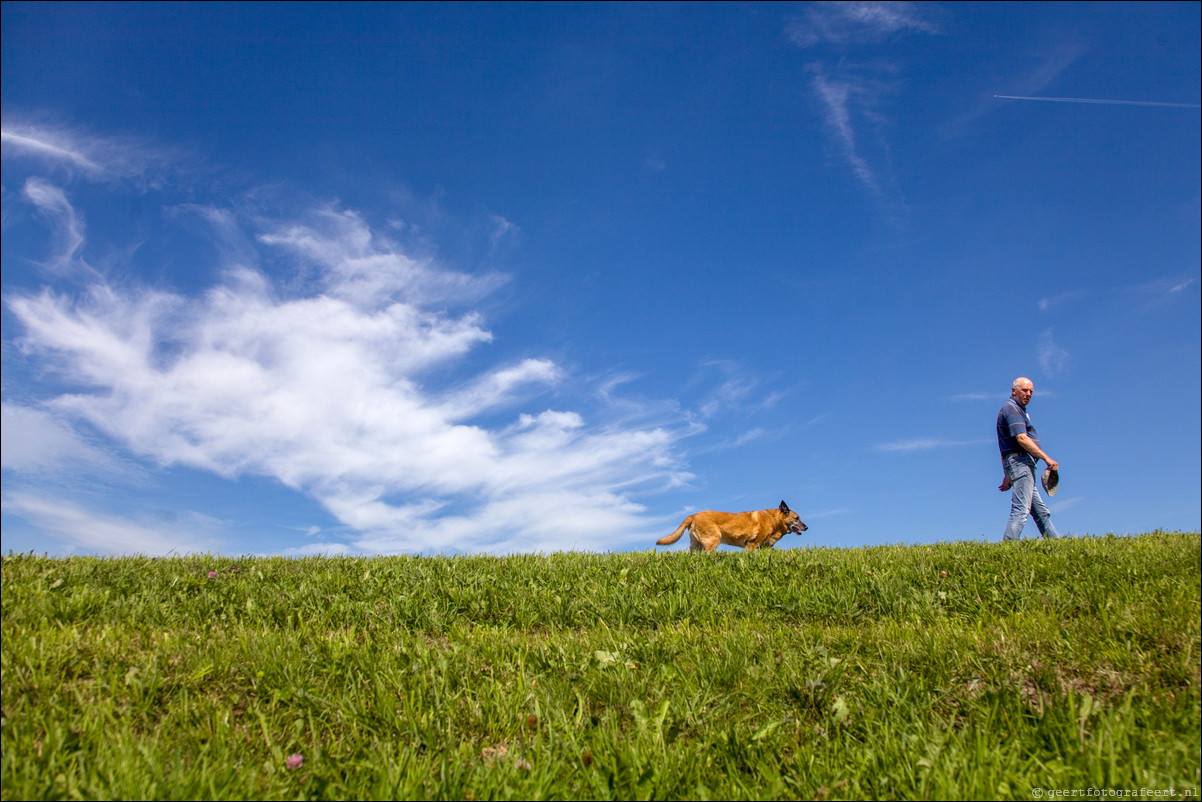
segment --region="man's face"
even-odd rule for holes
[[[1012,394],[1016,401],[1025,407],[1032,398],[1033,392],[1033,384],[1029,382],[1019,382],[1012,390]]]

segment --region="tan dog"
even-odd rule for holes
[[[701,551],[712,552],[721,544],[738,546],[750,551],[761,548],[772,548],[788,531],[799,535],[809,528],[782,500],[779,508],[751,512],[731,513],[712,511],[699,512],[686,518],[673,533],[658,540],[657,545],[670,545],[679,540],[683,532],[688,528],[690,536],[690,551]]]

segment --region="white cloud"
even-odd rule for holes
[[[3,509],[8,513],[20,516],[39,528],[43,534],[64,544],[70,549],[89,553],[136,554],[151,556],[219,551],[222,542],[217,535],[215,522],[202,516],[195,516],[183,521],[176,519],[159,522],[140,522],[86,508],[61,498],[26,492],[4,494]]]
[[[158,185],[162,176],[185,157],[180,154],[125,138],[90,136],[77,131],[40,123],[33,123],[8,119],[0,130],[0,151],[5,159],[21,159],[55,171],[56,175],[77,176],[92,181],[133,180],[149,186]]]
[[[893,214],[904,211],[905,203],[891,166],[893,160],[887,136],[890,120],[879,110],[898,90],[898,66],[871,56],[870,60],[857,62],[845,54],[856,47],[873,45],[887,38],[912,34],[935,35],[940,31],[931,18],[933,5],[902,2],[817,2],[807,4],[802,13],[792,18],[786,26],[786,34],[792,43],[804,50],[826,44],[840,50],[839,59],[816,60],[807,67],[813,76],[810,84],[827,130],[854,177]]]
[[[1054,377],[1060,374],[1066,366],[1070,358],[1070,353],[1057,344],[1054,339],[1052,329],[1047,329],[1040,337],[1037,347],[1037,358],[1041,368],[1045,374]]]
[[[690,393],[698,397],[698,412],[702,419],[713,418],[730,411],[736,411],[743,414],[756,413],[772,408],[794,390],[787,384],[775,389],[764,388],[765,377],[750,372],[737,362],[726,359],[709,359],[701,363],[701,369],[691,380],[688,386]],[[780,383],[779,377],[771,377],[772,382]]]
[[[892,442],[877,445],[875,450],[887,452],[899,452],[904,453],[970,446],[975,446],[990,443],[990,440],[950,440],[938,438],[916,438],[912,439]]]
[[[761,440],[774,433],[762,428],[757,427],[740,433],[736,436],[724,438],[707,447],[695,449],[693,453],[698,455],[714,453],[738,449],[750,443]]]
[[[540,388],[558,383],[563,377],[563,371],[551,361],[543,359],[527,359],[518,364],[498,369],[474,380],[463,388],[447,393],[441,404],[442,413],[448,420],[461,421],[505,404],[518,392],[527,387]]]
[[[636,422],[592,423],[583,412],[545,407],[507,413],[509,423],[488,427],[472,420],[497,415],[566,382],[566,373],[550,360],[533,358],[494,367],[454,380],[467,354],[493,339],[477,314],[447,310],[482,296],[500,280],[444,271],[430,261],[412,258],[374,231],[355,212],[326,208],[298,220],[262,222],[259,237],[238,238],[230,232],[233,216],[213,211],[204,216],[220,223],[219,239],[240,245],[217,250],[235,258],[218,284],[196,298],[157,289],[95,284],[79,298],[50,292],[9,297],[9,307],[27,329],[20,345],[30,357],[78,388],[46,403],[55,414],[85,421],[132,451],[160,465],[187,465],[234,479],[247,474],[273,478],[316,499],[358,538],[354,546],[369,551],[518,551],[608,547],[616,533],[646,533],[641,507],[628,496],[633,491],[671,486],[684,478],[671,452],[680,431]],[[281,253],[296,273],[276,281],[250,265],[277,260]],[[127,542],[154,542],[151,532],[133,526]],[[18,508],[48,522],[45,508],[26,501]],[[110,541],[121,542],[121,523],[109,525]],[[339,548],[329,543],[310,546],[320,551]]]
[[[1013,71],[1007,75],[984,76],[985,80],[996,89],[991,92],[981,92],[972,109],[942,127],[941,135],[946,138],[957,138],[966,131],[974,129],[980,119],[1006,110],[1009,102],[998,98],[1007,95],[1031,95],[1040,91],[1053,82],[1082,55],[1085,49],[1074,41],[1061,39],[1063,32],[1058,31],[1053,35],[1057,38],[1018,54],[1007,63],[1013,65]]]
[[[856,178],[875,195],[880,195],[880,183],[874,171],[865,157],[861,155],[852,118],[851,100],[854,94],[868,94],[863,86],[845,78],[828,78],[822,69],[815,65],[812,86],[822,105],[826,124]]]
[[[1187,290],[1197,282],[1197,278],[1180,276],[1153,279],[1128,288],[1127,291],[1141,297],[1146,301],[1157,302],[1166,300]]]
[[[125,470],[104,451],[81,437],[68,423],[45,411],[5,402],[0,407],[0,419],[2,426],[0,433],[0,467],[27,474],[38,474],[68,470],[89,470],[110,473]]]
[[[517,225],[499,215],[490,215],[489,220],[491,228],[488,234],[489,246],[489,255],[494,256],[500,251],[506,243],[516,238],[520,237],[521,231]]]
[[[281,550],[280,555],[287,557],[292,557],[339,556],[352,554],[353,550],[345,544],[339,543],[315,543]]]
[[[929,7],[907,2],[815,2],[807,5],[804,12],[790,20],[786,32],[792,42],[800,47],[807,48],[823,43],[840,45],[876,42],[893,35],[912,33],[937,34],[939,29],[926,17]]]
[[[1072,291],[1068,291],[1052,296],[1041,298],[1038,302],[1037,306],[1041,312],[1049,311],[1055,307],[1067,302],[1079,299],[1086,296],[1088,293],[1082,290],[1076,290]]]
[[[1086,48],[1071,40],[1052,44],[1031,56],[1036,62],[1029,71],[1014,80],[1014,94],[1031,95],[1040,92],[1053,82],[1082,55]]]
[[[49,224],[52,230],[54,241],[50,257],[42,263],[42,267],[57,275],[62,275],[77,270],[96,276],[95,272],[77,255],[84,241],[84,225],[62,189],[38,178],[30,178],[24,184],[23,195]]]
[[[437,268],[430,261],[415,259],[402,252],[397,244],[373,232],[358,214],[352,211],[326,208],[316,211],[303,220],[274,225],[259,237],[260,242],[289,251],[303,264],[313,268],[324,292],[363,308],[375,308],[400,302],[414,306],[427,306],[452,301],[461,304],[477,300],[498,285],[502,279],[496,275],[480,278]]]
[[[78,146],[67,138],[50,132],[22,129],[10,129],[6,126],[0,133],[0,142],[5,156],[23,155],[53,163],[59,163],[74,167],[93,175],[101,175],[105,169],[78,150]]]

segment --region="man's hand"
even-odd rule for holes
[[[1045,455],[1045,462],[1048,468],[1055,472],[1058,472],[1058,463]]]
[[[1004,476],[1003,482],[999,485],[998,490],[1003,492],[1008,490],[1012,487],[1011,482],[1008,476]]]

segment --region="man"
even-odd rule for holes
[[[1004,473],[1000,491],[1012,490],[1010,517],[1004,533],[1004,541],[1019,540],[1028,515],[1033,516],[1040,532],[1044,537],[1055,538],[1058,534],[1052,524],[1050,511],[1038,493],[1036,471],[1038,461],[1042,459],[1052,471],[1058,471],[1058,464],[1041,449],[1036,431],[1026,410],[1033,394],[1033,383],[1029,379],[1020,377],[1014,381],[1010,399],[1005,402],[997,416],[997,435]]]

